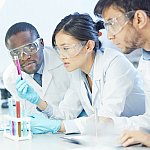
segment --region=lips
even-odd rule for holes
[[[119,43],[113,43],[118,46],[119,45],[121,44]]]
[[[25,63],[20,66],[24,68],[30,66],[36,63],[35,61],[31,61],[26,63]]]
[[[67,67],[68,67],[70,63],[66,62],[64,62],[64,66]]]

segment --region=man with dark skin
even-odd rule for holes
[[[5,41],[6,46],[9,51],[14,61],[14,56],[18,56],[21,67],[22,73],[22,80],[20,76],[18,77],[16,66],[12,63],[5,71],[3,76],[4,84],[7,89],[12,95],[16,99],[22,99],[22,102],[27,102],[27,108],[30,113],[37,112],[37,110],[45,114],[49,118],[67,119],[71,119],[75,118],[79,115],[82,110],[82,108],[75,93],[70,89],[70,78],[57,54],[53,48],[48,47],[44,46],[44,41],[40,36],[36,28],[32,25],[28,23],[24,22],[20,22],[11,26],[8,30],[6,34]],[[25,90],[22,94],[21,91],[23,86],[26,86]],[[70,97],[72,100],[71,102]]]

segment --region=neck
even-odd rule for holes
[[[144,40],[144,44],[142,48],[143,48],[147,51],[150,51],[150,32],[149,31],[150,27],[150,23],[144,31],[143,30],[143,35],[142,36]]]
[[[150,51],[150,38],[145,44],[143,47],[146,51]]]
[[[92,52],[90,56],[89,55],[86,61],[82,67],[81,66],[81,70],[86,74],[89,74],[91,69],[94,62],[95,56],[95,52]]]

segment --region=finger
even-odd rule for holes
[[[134,144],[135,144],[139,143],[135,141],[134,138],[131,138],[127,139],[123,144],[122,142],[122,146],[126,147]]]
[[[16,89],[17,89],[23,84],[26,82],[27,84],[26,80],[20,80],[16,85]]]
[[[26,85],[23,90],[22,93],[22,94],[26,94],[29,86],[27,85]]]
[[[16,85],[21,79],[21,75],[18,75],[18,77],[16,81]]]
[[[121,138],[120,141],[121,144],[125,143],[129,138],[128,136],[125,136]]]
[[[18,87],[17,91],[22,93],[23,95],[23,91],[26,86],[28,86],[27,82],[23,82],[20,87]]]
[[[130,133],[132,133],[130,131],[126,130],[125,130],[121,136],[120,139],[121,144],[122,143],[128,139],[128,138],[132,137]]]

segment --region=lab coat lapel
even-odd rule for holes
[[[92,106],[88,97],[86,88],[83,80],[80,80],[80,88],[81,86],[80,92],[82,96],[83,104],[84,106],[85,104],[85,108],[84,108],[86,111],[87,115],[91,115],[91,112],[95,111],[94,110]],[[82,79],[81,73],[80,75],[80,79]]]
[[[53,77],[53,70],[63,64],[63,61],[62,63],[55,51],[52,52],[54,53],[47,53],[47,51],[43,51],[44,53],[44,66],[42,78],[42,86],[43,96],[45,95],[48,88]],[[46,50],[46,47],[45,48]]]
[[[42,81],[42,85],[43,97],[45,95],[48,88],[52,79],[52,75],[50,71],[46,70],[43,72]]]
[[[93,91],[92,94],[92,106],[94,106],[96,99],[97,101],[98,96],[96,95],[100,94],[99,91],[100,93],[99,89],[100,91],[100,80],[96,80],[93,85],[92,90]]]
[[[101,100],[100,98],[102,93],[103,81],[104,76],[103,73],[104,61],[102,55],[103,55],[102,53],[98,51],[95,58],[94,64],[93,79],[92,94],[92,106],[97,105]]]

